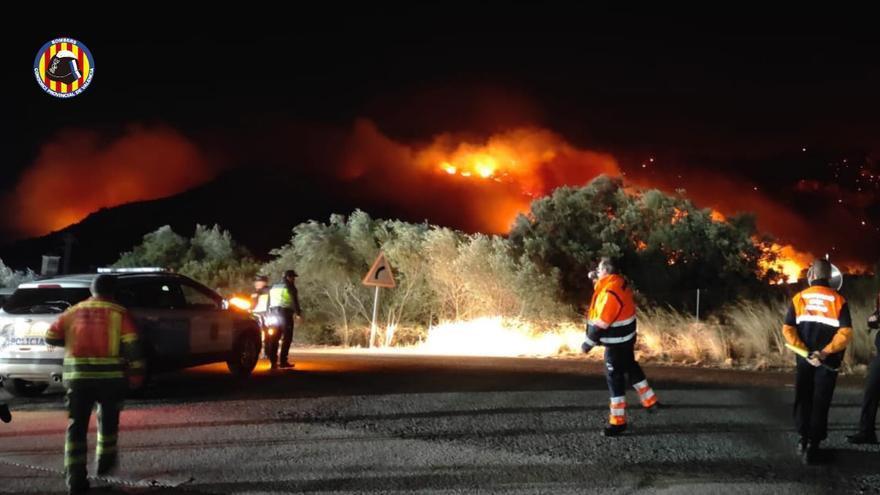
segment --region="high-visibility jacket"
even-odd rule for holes
[[[800,292],[793,297],[787,312],[783,328],[784,337],[789,344],[810,351],[822,351],[829,355],[824,362],[833,367],[838,367],[842,361],[845,349],[852,338],[852,324],[849,306],[845,299],[823,281],[817,281],[810,287]]]
[[[133,321],[125,308],[107,300],[99,298],[90,298],[66,310],[49,328],[46,335],[46,341],[49,345],[62,346],[66,349],[63,364],[63,380],[70,384],[83,380],[123,379],[127,376],[133,379],[143,374],[144,366],[137,331]]]
[[[617,344],[629,341],[635,337],[636,331],[636,310],[632,290],[622,275],[612,274],[599,279],[596,284],[587,316],[588,322],[588,330],[587,341],[590,345],[605,344]]]
[[[269,308],[269,304],[270,290],[267,288],[265,288],[260,290],[252,295],[252,307],[253,305],[252,313],[265,313]]]
[[[280,283],[272,286],[269,292],[268,304],[270,308],[282,308],[290,310],[295,314],[300,315],[301,311],[298,298],[298,294],[295,286],[284,283]]]

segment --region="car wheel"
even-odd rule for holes
[[[18,379],[13,379],[3,383],[5,388],[11,395],[18,397],[36,397],[42,394],[48,387],[49,383],[39,382],[35,382]]]
[[[259,359],[261,348],[261,343],[259,338],[251,334],[247,334],[241,336],[237,341],[232,354],[227,362],[228,367],[231,373],[235,375],[244,377],[249,376],[255,367]]]

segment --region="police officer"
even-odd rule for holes
[[[63,380],[67,389],[66,400],[69,419],[65,447],[65,470],[68,489],[71,494],[84,493],[90,488],[87,479],[87,431],[93,406],[98,403],[97,475],[107,475],[117,466],[117,439],[120,411],[128,386],[138,387],[142,384],[144,368],[136,328],[126,309],[113,302],[115,279],[108,275],[97,275],[91,286],[92,297],[68,309],[51,325],[46,335],[46,342],[51,345],[64,347]]]
[[[293,339],[294,317],[301,318],[302,313],[295,284],[297,273],[293,270],[287,270],[281,283],[273,285],[269,293],[269,302],[270,312],[281,320],[281,346],[280,356],[276,356],[278,346],[271,346],[269,354],[271,369],[276,369],[276,360],[281,359],[277,366],[281,368],[290,368],[294,366],[288,359],[289,351]]]
[[[794,415],[795,425],[800,435],[798,450],[803,456],[805,464],[813,464],[819,461],[820,450],[819,445],[827,436],[828,415],[837,378],[837,371],[843,360],[845,350],[852,337],[852,324],[848,303],[840,294],[829,286],[831,275],[831,263],[824,259],[816,259],[808,270],[807,279],[810,286],[793,297],[786,314],[783,329],[784,338],[790,345],[806,350],[809,354],[808,358],[797,357]]]
[[[251,305],[253,314],[261,315],[267,311],[268,311],[269,294],[270,290],[268,286],[269,277],[263,275],[259,275],[255,278],[254,285],[254,291],[251,295]]]
[[[846,436],[849,442],[855,444],[878,444],[875,427],[878,408],[880,401],[880,331],[875,336],[875,345],[877,352],[869,367],[862,407],[858,433]],[[868,319],[868,327],[872,329],[880,329],[880,295],[878,295],[876,310]]]
[[[582,349],[586,354],[596,345],[605,345],[606,378],[611,397],[609,421],[602,433],[606,436],[618,436],[626,430],[626,389],[627,379],[637,392],[642,406],[652,413],[659,407],[657,397],[649,384],[643,371],[634,356],[634,348],[636,340],[636,311],[632,290],[627,281],[618,272],[610,258],[602,258],[596,271],[591,277],[594,281],[594,290],[587,317],[588,321],[585,341],[582,345]]]

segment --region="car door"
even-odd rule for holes
[[[231,320],[227,318],[223,306],[223,299],[212,291],[192,281],[183,279],[180,283],[181,292],[186,304],[186,310],[191,322],[191,346],[201,354],[215,354],[228,352],[232,346],[232,335]]]
[[[184,312],[185,302],[180,291],[179,285],[175,280],[161,277],[144,277],[142,278],[130,278],[120,281],[117,297],[118,302],[130,310],[144,342],[148,356],[161,362],[177,362],[186,360],[191,353],[191,323]]]

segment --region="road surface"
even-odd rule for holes
[[[295,370],[270,375],[263,361],[252,379],[233,379],[220,364],[159,376],[142,397],[128,402],[122,418],[120,471],[111,479],[91,479],[96,493],[199,494],[364,493],[771,493],[775,494],[880,493],[880,446],[847,446],[843,436],[851,431],[859,411],[861,379],[844,377],[839,384],[830,420],[829,461],[818,467],[803,467],[794,451],[796,437],[791,428],[792,374],[646,366],[646,371],[666,408],[652,416],[640,410],[634,392],[629,395],[631,431],[623,438],[607,439],[599,433],[606,418],[608,397],[600,362],[562,359],[476,358],[329,352],[297,352]],[[61,470],[65,416],[62,397],[57,391],[39,398],[13,401],[14,423],[0,426],[0,493],[65,494]]]

